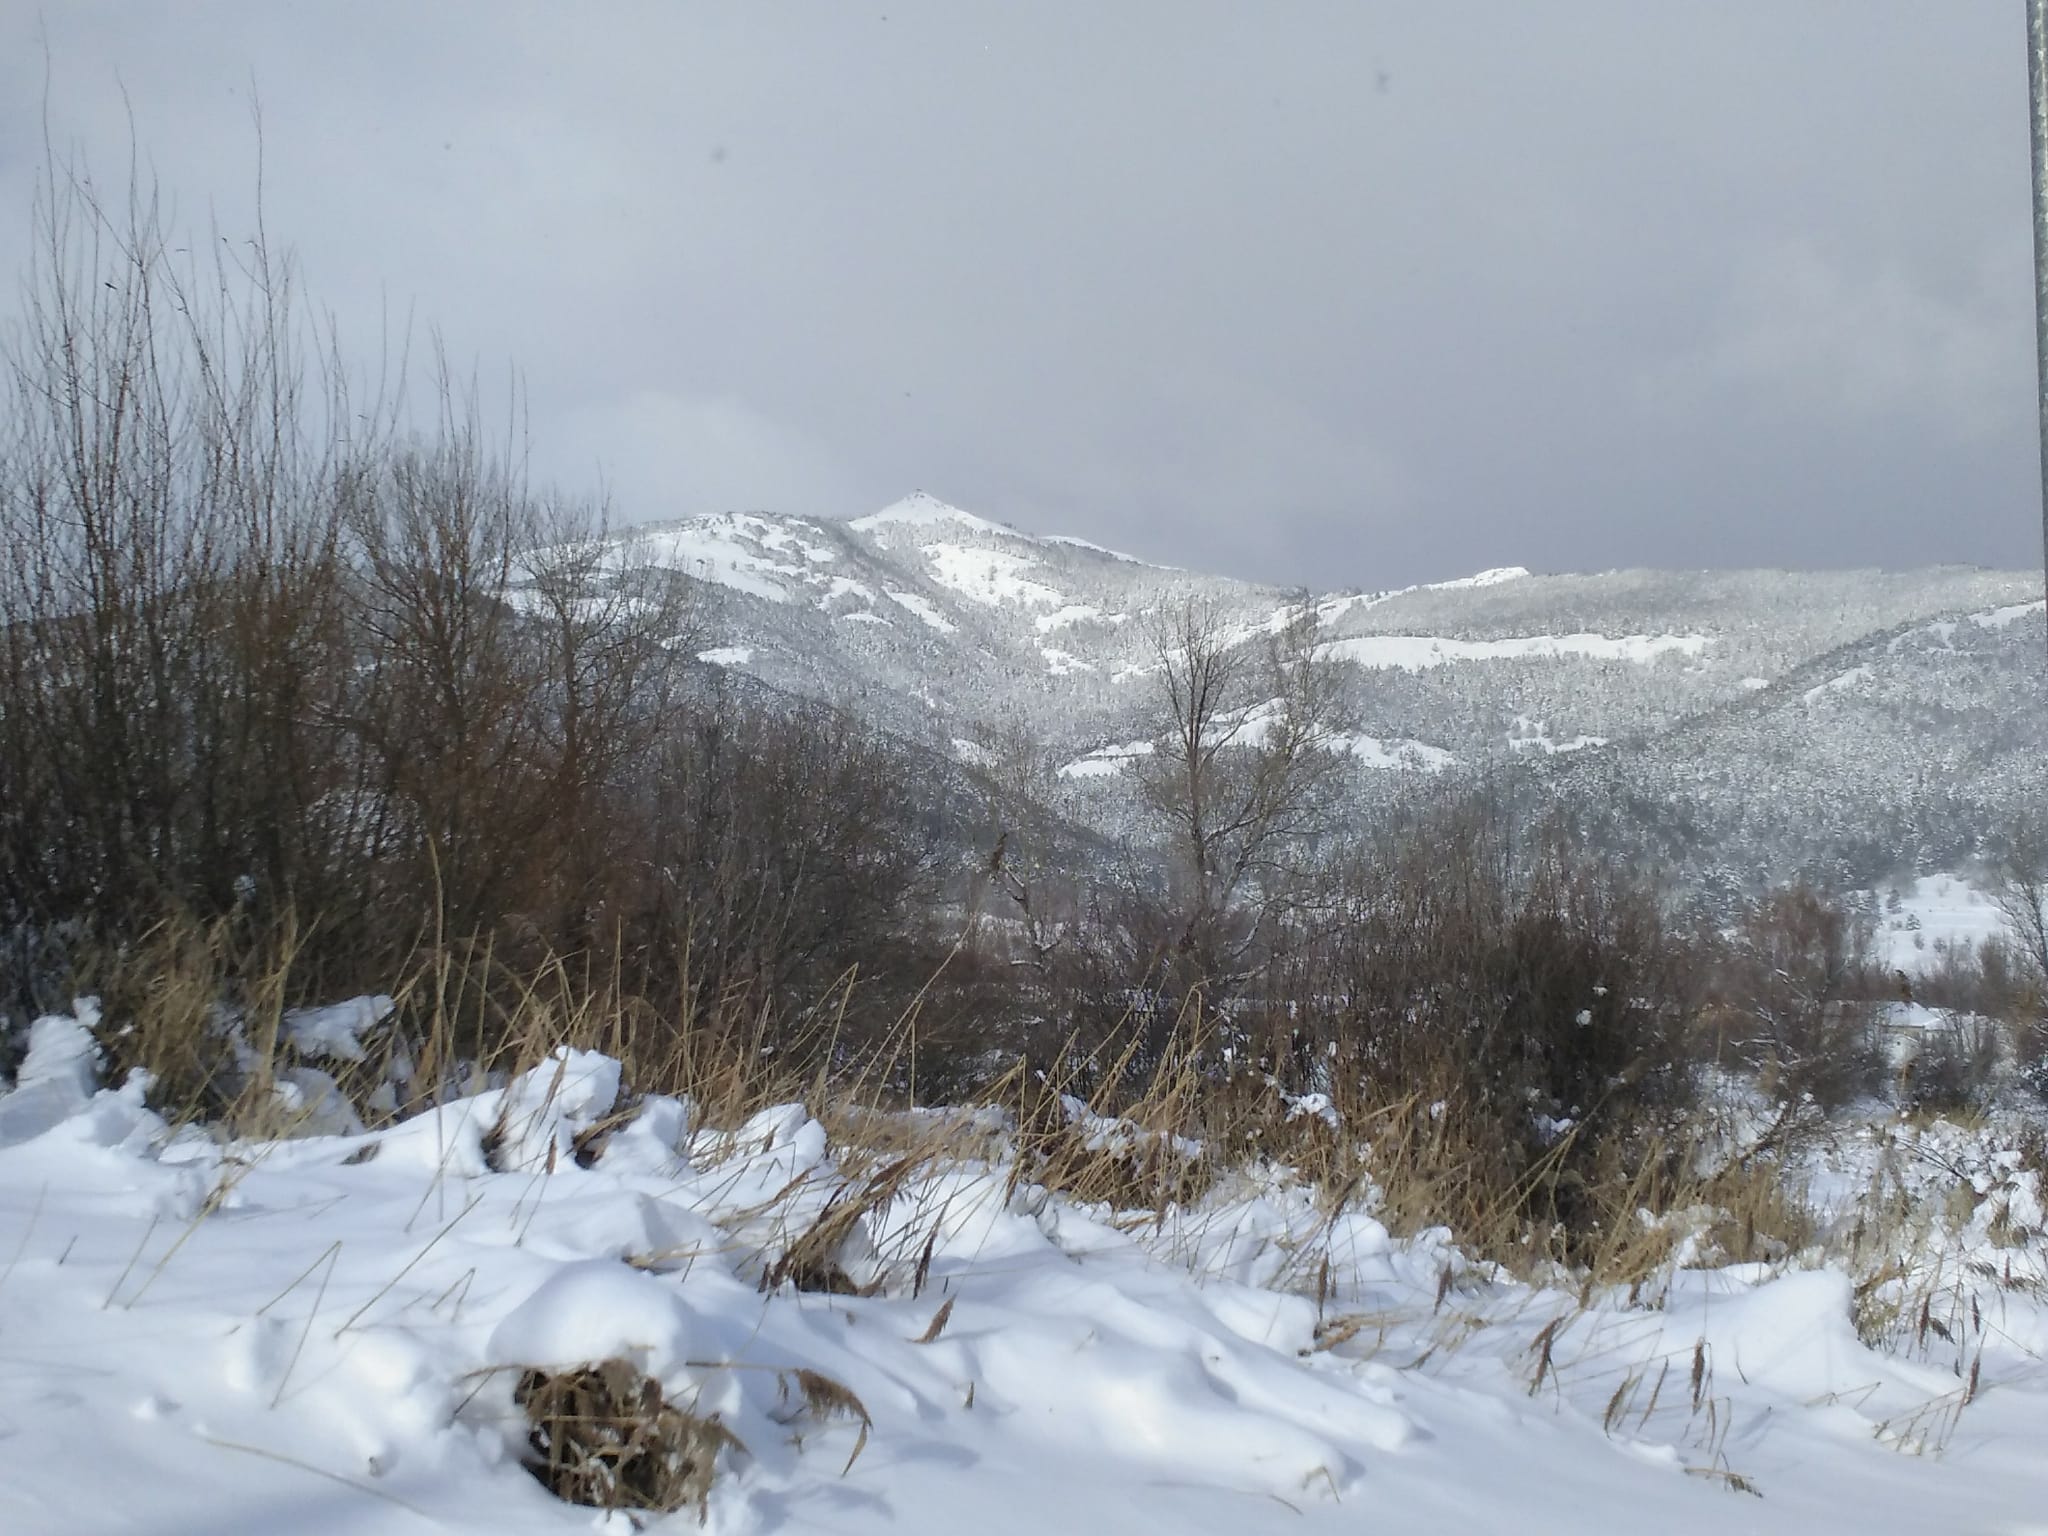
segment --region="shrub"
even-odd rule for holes
[[[1317,963],[1297,968],[1268,1028],[1274,1034],[1284,1019],[1295,1062],[1310,1063],[1354,1122],[1403,1102],[1429,1111],[1428,1138],[1468,1170],[1474,1204],[1517,1210],[1528,1220],[1583,1232],[1592,1212],[1584,1191],[1611,1170],[1663,1143],[1695,1096],[1689,1045],[1700,993],[1691,942],[1669,928],[1654,896],[1621,871],[1597,861],[1560,828],[1518,848],[1503,804],[1484,798],[1441,805],[1352,864],[1338,922]]]
[[[1879,1091],[1886,1079],[1886,1062],[1874,1034],[1871,997],[1881,993],[1869,959],[1872,929],[1868,920],[1810,886],[1799,884],[1758,897],[1741,913],[1720,970],[1717,1017],[1722,1032],[1715,1051],[1756,1070],[1780,1098],[1831,1109]]]
[[[1945,1026],[1924,1031],[1902,1079],[1899,1107],[1926,1114],[1977,1113],[1989,1107],[2005,1052],[2001,1031],[1993,1021],[1976,1015],[1957,1015]]]
[[[934,895],[937,795],[914,753],[826,708],[690,685],[688,578],[620,571],[605,551],[605,509],[534,490],[440,360],[430,417],[401,418],[402,379],[366,411],[333,353],[314,348],[289,261],[256,241],[232,262],[184,265],[146,186],[110,208],[80,169],[51,165],[39,192],[26,324],[8,345],[0,465],[0,1010],[26,1017],[169,921],[231,936],[297,930],[284,1003],[394,986],[401,973],[423,975],[414,1009],[445,1014],[420,958],[469,952],[467,1046],[481,1056],[517,994],[475,996],[563,956],[615,963],[673,1027],[760,1009],[797,1034],[810,1010],[845,1002],[833,981],[857,967],[869,982],[848,1025],[870,1029],[930,974],[916,915]],[[163,1049],[166,1094],[215,1076]]]

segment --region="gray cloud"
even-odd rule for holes
[[[53,136],[86,147],[104,176],[125,166],[128,108],[142,149],[189,216],[246,226],[254,177],[249,84],[262,93],[268,226],[301,252],[308,287],[364,345],[408,312],[484,369],[524,370],[538,467],[572,485],[606,474],[623,515],[652,518],[736,506],[856,515],[919,485],[988,515],[1185,564],[1294,583],[1383,585],[1493,565],[2033,563],[2039,556],[2021,23],[2006,7],[1754,0],[1685,8],[1583,0],[1529,7],[1143,2],[1009,6],[965,0],[762,7],[247,3],[151,8],[85,3],[0,15],[0,262],[17,259],[37,159],[46,31]]]

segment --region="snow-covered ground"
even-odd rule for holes
[[[1974,949],[1986,939],[2007,936],[2009,926],[1993,899],[1963,874],[1944,873],[1923,876],[1871,893],[1877,909],[1876,959],[1887,969],[1914,975],[1938,966],[1952,949]]]
[[[1349,661],[1369,669],[1398,669],[1414,672],[1459,662],[1530,658],[1581,657],[1649,664],[1668,652],[1697,657],[1709,646],[1708,638],[1698,635],[1633,635],[1614,637],[1590,632],[1474,641],[1424,635],[1377,634],[1327,642],[1317,647],[1317,654]]]
[[[1462,1259],[1440,1232],[1400,1241],[1356,1203],[1334,1217],[1284,1174],[1246,1171],[1189,1209],[1118,1216],[1010,1179],[995,1120],[962,1121],[958,1155],[920,1165],[889,1200],[861,1200],[890,1169],[836,1164],[824,1126],[790,1105],[723,1135],[695,1124],[688,1104],[649,1098],[614,1129],[620,1070],[602,1057],[566,1051],[508,1085],[374,1134],[230,1145],[165,1127],[129,1087],[95,1093],[93,1040],[81,1022],[43,1022],[19,1082],[0,1108],[0,1531],[31,1533],[627,1532],[632,1521],[558,1503],[522,1468],[512,1369],[623,1355],[659,1379],[671,1401],[720,1418],[745,1449],[721,1452],[707,1516],[713,1532],[1265,1532],[1336,1531],[2021,1533],[2048,1530],[2048,1341],[2038,1183],[1985,1134],[1874,1129],[1845,1136],[1814,1165],[1823,1204],[1851,1221],[1876,1180],[1949,1198],[1955,1219],[1869,1285],[1810,1258],[1772,1267],[1678,1269],[1636,1297],[1529,1287]],[[867,1212],[834,1255],[856,1295],[764,1284],[795,1238],[851,1199]],[[799,1369],[846,1389],[859,1410],[808,1406]],[[688,1509],[654,1528],[695,1530]]]

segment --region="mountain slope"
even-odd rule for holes
[[[2048,708],[2045,704],[2043,602],[2038,599],[1895,626],[1815,656],[1749,697],[1696,716],[1628,750],[1571,764],[1559,776],[1566,794],[1581,806],[1607,809],[1617,841],[1634,841],[1659,862],[1689,869],[1708,884],[1738,889],[1789,865],[1854,885],[1898,871],[1957,867],[1986,852],[2024,816],[2048,814]]]
[[[1885,858],[1947,857],[2010,819],[2037,792],[2043,730],[2039,578],[1960,567],[1911,572],[1619,572],[1547,576],[1513,568],[1416,588],[1309,595],[1146,563],[1078,539],[1028,535],[919,494],[849,523],[762,513],[724,514],[633,531],[611,552],[614,568],[657,567],[693,578],[703,659],[781,690],[836,703],[977,769],[1000,770],[1079,822],[1110,835],[1143,835],[1127,775],[1157,727],[1157,623],[1190,599],[1210,607],[1228,639],[1248,646],[1296,621],[1312,624],[1317,654],[1342,664],[1363,799],[1394,793],[1413,773],[1519,765],[1614,828],[1618,843],[1735,881],[1798,866],[1864,872]]]

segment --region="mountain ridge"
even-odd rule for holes
[[[999,764],[1077,824],[1116,838],[1146,835],[1127,770],[1156,724],[1157,622],[1191,601],[1211,611],[1224,639],[1245,646],[1297,622],[1343,674],[1361,804],[1385,800],[1416,774],[1527,768],[1534,782],[1595,812],[1648,784],[1679,812],[1702,812],[1699,843],[1727,865],[1714,878],[1754,881],[1788,865],[1843,863],[1775,821],[1729,810],[1769,791],[1746,782],[1759,758],[1835,808],[1820,820],[1840,832],[1846,818],[1899,829],[1902,859],[1958,844],[1959,805],[1993,823],[2022,814],[2039,793],[2026,772],[2048,742],[2039,707],[2040,577],[1957,565],[1915,570],[1542,573],[1514,566],[1408,587],[1309,593],[1147,562],[1070,535],[1028,534],[917,492],[849,522],[766,512],[717,513],[629,529],[610,542],[609,570],[666,569],[691,581],[704,664],[743,671],[780,692],[827,701],[982,772]],[[1847,743],[1856,750],[1832,767],[1807,760]],[[1855,781],[1860,760],[1883,785],[1869,794]]]

